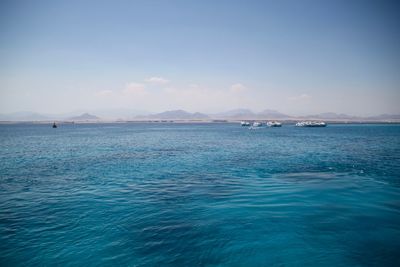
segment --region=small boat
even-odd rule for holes
[[[283,124],[277,121],[269,121],[271,122],[267,122],[267,126],[270,127],[281,127],[282,125]]]
[[[255,122],[248,128],[251,129],[262,129],[263,127],[262,128],[263,124],[260,122]]]
[[[300,122],[297,122],[295,126],[300,127],[325,127],[328,125],[324,122],[320,121],[321,122],[315,121],[304,121]]]
[[[52,128],[57,128],[57,126],[55,122],[54,122],[52,126]]]
[[[241,126],[250,126],[251,125],[250,122],[246,121],[241,121]]]

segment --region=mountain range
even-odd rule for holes
[[[70,117],[69,120],[76,121],[87,121],[100,120],[100,118],[94,115],[92,115],[88,113],[84,113],[78,116]]]
[[[170,110],[172,111],[167,111],[159,113],[147,115],[136,116],[135,119],[140,120],[140,119],[149,120],[207,120],[211,118],[207,115],[199,112],[192,113],[182,110]]]
[[[110,111],[108,114],[106,110],[101,111],[99,116],[87,112],[81,113],[71,113],[54,115],[50,114],[44,114],[32,112],[18,112],[6,114],[0,114],[0,121],[88,121],[108,121],[123,120],[121,121],[132,120],[141,121],[148,120],[152,121],[157,120],[194,120],[201,121],[224,120],[232,121],[245,120],[317,120],[340,121],[385,121],[400,122],[400,114],[383,114],[375,116],[355,116],[330,112],[304,116],[293,116],[274,110],[267,109],[260,112],[254,112],[249,109],[234,109],[225,112],[209,114],[196,112],[192,113],[184,110],[171,110],[158,113],[147,113],[142,111],[138,112],[131,110],[126,110]]]

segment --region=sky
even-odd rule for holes
[[[154,112],[175,109],[213,113],[239,108],[247,108],[257,111],[271,109],[294,115],[301,115],[328,112],[345,113],[355,115],[400,114],[400,5],[398,1],[340,0],[225,1],[221,0],[181,1],[170,0],[156,1],[112,1],[40,0],[36,1],[2,0],[0,4],[0,113],[27,111],[46,113],[64,113],[76,110],[117,109],[121,108]]]

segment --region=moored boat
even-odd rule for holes
[[[263,128],[263,124],[260,122],[253,122],[253,124],[248,128],[251,129],[261,129]]]
[[[250,126],[251,125],[250,122],[246,121],[241,121],[241,126]]]
[[[300,121],[302,122],[297,122],[295,126],[300,127],[325,127],[328,125],[324,122],[320,121]]]
[[[281,127],[282,125],[283,124],[277,121],[269,121],[268,123],[267,121],[267,126],[270,127]]]

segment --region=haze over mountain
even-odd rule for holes
[[[246,120],[316,120],[339,121],[400,121],[400,115],[396,114],[382,114],[374,116],[356,116],[339,113],[339,114],[331,112],[310,115],[300,116],[285,114],[275,110],[266,109],[260,112],[254,112],[249,109],[235,109],[220,113],[208,114],[197,112],[190,112],[183,110],[171,110],[158,113],[148,113],[145,115],[133,115],[129,109],[126,113],[118,113],[117,117],[103,112],[103,116],[99,116],[85,112],[81,114],[72,116],[64,114],[53,115],[30,112],[21,112],[6,114],[0,114],[0,121],[51,121],[55,120],[64,121],[117,121],[121,121],[166,120],[180,120],[185,121],[195,120],[200,121],[223,120],[233,121]]]
[[[260,112],[253,112],[252,110],[248,109],[234,109],[228,111],[214,114],[210,115],[212,118],[223,119],[239,120],[242,119],[267,119],[265,118],[280,119],[288,118],[293,117],[274,110],[266,109]]]
[[[287,115],[275,110],[274,110],[267,109],[263,111],[259,113],[258,112],[258,117],[265,118],[282,119],[284,119],[289,118],[294,116]]]
[[[220,118],[240,117],[253,116],[255,115],[255,113],[249,109],[240,108],[238,109],[234,109],[223,112],[212,114],[213,117]]]
[[[208,115],[204,114],[198,112],[192,113],[182,110],[170,110],[172,111],[167,111],[150,115],[140,116],[135,117],[135,119],[151,119],[170,120],[206,120],[211,118]]]
[[[60,119],[65,119],[78,116],[86,113],[90,114],[94,114],[102,119],[107,120],[128,120],[133,118],[139,115],[147,115],[151,113],[146,111],[130,108],[109,108],[107,109],[80,109],[65,113],[57,114],[43,114],[49,117]]]
[[[82,114],[78,116],[70,117],[69,120],[76,121],[95,121],[100,120],[100,118],[94,115],[87,113],[83,113],[85,114]]]
[[[0,121],[45,121],[53,118],[50,117],[42,114],[27,111],[23,111],[21,112],[17,112],[5,114],[0,114]]]

